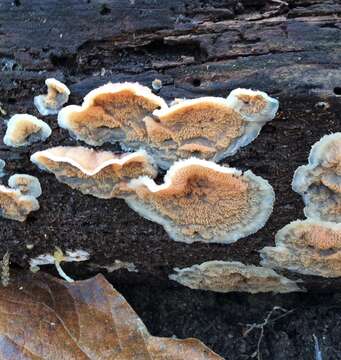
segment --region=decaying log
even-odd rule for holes
[[[234,88],[241,87],[260,89],[279,99],[281,108],[276,119],[266,125],[257,139],[225,162],[242,170],[249,169],[270,181],[276,193],[276,201],[274,211],[265,227],[255,234],[230,245],[206,244],[186,244],[171,240],[162,227],[139,217],[121,199],[103,200],[81,194],[60,183],[50,174],[40,172],[28,159],[33,152],[53,146],[76,144],[66,132],[58,127],[55,116],[44,117],[54,132],[47,142],[19,150],[7,147],[0,141],[0,157],[7,162],[7,174],[26,173],[39,177],[43,190],[39,211],[31,214],[26,222],[22,223],[1,219],[0,240],[0,258],[9,250],[12,262],[27,266],[29,258],[48,252],[53,252],[56,245],[62,249],[83,249],[91,254],[91,264],[112,265],[117,260],[134,264],[140,273],[117,272],[114,279],[132,282],[149,280],[165,281],[174,267],[185,267],[211,260],[231,260],[251,264],[259,264],[258,249],[273,244],[275,232],[297,218],[304,219],[302,198],[291,190],[291,182],[294,170],[306,162],[311,145],[323,135],[340,130],[341,92],[341,8],[339,1],[295,0],[284,1],[216,0],[205,1],[195,0],[125,0],[89,1],[81,0],[5,0],[0,2],[0,61],[1,140],[6,128],[4,121],[16,113],[29,113],[40,117],[33,104],[33,97],[46,91],[44,82],[47,77],[55,77],[67,84],[71,91],[70,104],[79,104],[83,96],[92,89],[109,81],[137,81],[151,88],[153,79],[161,79],[163,86],[158,94],[170,102],[174,98],[193,98],[206,95],[225,96]],[[338,281],[287,273],[288,277],[304,279],[308,288],[320,289],[335,286]],[[91,268],[70,265],[69,271],[84,274]]]

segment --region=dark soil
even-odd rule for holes
[[[323,360],[336,360],[341,359],[341,292],[317,294],[313,293],[303,294],[277,295],[216,294],[202,291],[193,291],[183,288],[153,288],[143,285],[133,287],[121,286],[116,286],[143,320],[152,334],[160,336],[194,337],[198,338],[227,360],[235,360],[258,359],[251,355],[256,351],[261,334],[261,329],[256,328],[247,335],[243,336],[248,324],[262,324],[273,307],[280,307],[286,310],[274,310],[268,325],[264,326],[264,335],[260,344],[259,359],[270,360],[321,360],[315,357],[315,349],[314,334],[317,339]]]

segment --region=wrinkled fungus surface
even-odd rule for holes
[[[125,185],[129,180],[144,175],[155,177],[157,172],[152,160],[144,151],[138,151],[134,153],[118,154],[106,151],[98,151],[83,147],[66,147],[60,146],[37,152],[31,156],[31,161],[36,164],[39,168],[53,173],[59,181],[68,185],[72,188],[80,191],[85,194],[89,194],[101,198],[110,198],[120,196],[126,189]]]
[[[154,155],[159,166],[167,168],[176,160],[193,156],[217,162],[228,156],[235,154],[239,148],[248,144],[257,137],[263,125],[275,117],[278,107],[278,101],[270,97],[264,92],[241,89],[235,89],[227,98],[211,97],[204,97],[196,99],[177,101],[169,108],[153,111],[154,118],[148,116],[145,120],[149,141],[150,152]]]
[[[28,114],[16,114],[10,118],[7,124],[7,129],[3,140],[5,145],[13,147],[18,147],[31,145],[32,143],[46,140],[50,136],[52,131],[49,125],[33,116]]]
[[[278,274],[272,269],[251,265],[246,265],[240,262],[213,261],[209,261],[198,265],[194,265],[188,268],[181,269],[175,268],[175,273],[169,276],[170,279],[179,283],[192,289],[208,290],[212,291],[225,293],[230,292],[242,292],[257,293],[264,292],[285,293],[297,291],[302,291],[295,282]]]
[[[173,240],[189,243],[199,241],[203,242],[232,243],[255,232],[264,226],[272,211],[275,196],[271,185],[265,180],[255,175],[250,170],[243,173],[238,170],[221,166],[201,159],[193,158],[176,162],[168,171],[163,184],[157,185],[151,178],[143,177],[131,181],[128,186],[135,192],[125,198],[128,205],[142,216],[162,225]]]
[[[108,142],[111,143],[119,142],[127,148],[135,150],[141,146],[141,143],[147,141],[147,134],[143,120],[146,116],[150,116],[156,108],[168,107],[163,99],[153,94],[149,88],[136,83],[109,83],[96,89],[95,89],[85,96],[82,106],[71,105],[64,108],[58,113],[58,120],[59,126],[68,130],[72,136],[91,145],[101,145]]]
[[[9,178],[8,183],[9,187],[19,190],[24,195],[28,195],[32,196],[36,198],[40,196],[42,192],[41,186],[39,180],[35,177],[30,175],[24,174],[14,174]]]
[[[324,136],[322,139],[313,145],[308,160],[308,165],[300,166],[295,172],[293,179],[292,186],[294,191],[302,195],[305,205],[304,212],[307,217],[319,220],[337,222],[341,222],[341,133],[335,133],[333,134]]]
[[[287,225],[278,232],[275,237],[276,247],[266,247],[261,250],[262,265],[282,269],[286,269],[308,275],[316,275],[326,277],[337,277],[341,276],[341,224],[334,223],[308,219],[303,221],[298,220]]]
[[[48,88],[47,95],[41,95],[34,97],[34,104],[39,112],[44,116],[57,114],[64,104],[68,102],[70,91],[66,85],[59,81],[53,78],[49,78],[44,82]]]

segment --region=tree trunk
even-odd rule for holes
[[[117,272],[114,276],[117,281],[132,282],[148,281],[165,282],[174,267],[185,267],[211,260],[232,260],[255,264],[259,263],[258,249],[274,243],[274,234],[293,219],[304,218],[302,198],[291,190],[291,182],[294,170],[306,162],[310,147],[323,135],[340,130],[341,63],[341,5],[338,0],[321,1],[309,0],[270,1],[232,0],[159,0],[43,0],[2,0],[0,4],[0,57],[3,65],[0,74],[0,106],[8,113],[2,115],[1,139],[6,129],[4,120],[16,113],[29,113],[40,117],[33,105],[33,96],[46,92],[44,80],[49,77],[57,77],[71,88],[70,104],[79,104],[84,96],[92,89],[110,81],[136,81],[150,87],[154,79],[161,79],[163,86],[159,94],[169,102],[176,97],[193,98],[208,95],[226,97],[231,90],[238,87],[260,89],[279,99],[280,109],[278,116],[264,127],[256,140],[226,161],[231,166],[252,171],[270,181],[276,193],[275,209],[266,226],[255,234],[230,245],[196,243],[189,245],[171,240],[161,226],[141,218],[120,199],[102,200],[81,194],[60,183],[50,174],[39,172],[29,160],[29,155],[38,150],[58,145],[76,144],[63,129],[58,128],[55,115],[44,118],[53,129],[53,134],[46,143],[19,150],[7,147],[0,141],[0,158],[6,161],[8,174],[28,173],[39,177],[43,190],[39,211],[32,213],[24,223],[0,219],[0,257],[8,250],[14,263],[27,266],[29,258],[45,253],[54,251],[55,246],[65,249],[82,249],[91,253],[91,263],[108,265],[118,260],[136,264],[139,273]],[[303,278],[306,286],[313,289],[331,288],[340,282],[286,273],[290,278]],[[83,274],[90,270],[86,266],[69,265],[69,272]]]

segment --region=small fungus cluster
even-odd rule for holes
[[[0,184],[0,216],[9,219],[20,221],[22,222],[26,220],[28,214],[39,209],[39,204],[37,199],[41,194],[41,187],[38,179],[32,176],[23,174],[15,174],[8,179],[8,187]]]
[[[118,84],[108,84],[92,91],[85,96],[82,106],[71,105],[64,108],[58,113],[58,122],[61,127],[67,129],[72,136],[89,144],[99,146],[107,142],[112,143],[118,142],[123,149],[131,151],[143,148],[152,156],[160,167],[165,169],[169,168],[174,161],[194,156],[208,160],[219,161],[235,153],[239,148],[248,144],[256,138],[264,124],[273,119],[278,109],[278,101],[270,97],[264,92],[241,89],[234,90],[227,98],[211,97],[205,97],[192,100],[183,100],[174,104],[169,107],[162,98],[153,94],[148,88],[136,83],[120,83]]]
[[[81,106],[71,105],[62,108],[69,98],[70,90],[62,83],[54,79],[46,79],[47,94],[34,97],[34,103],[41,115],[58,114],[58,125],[69,132],[72,137],[92,146],[100,146],[106,143],[119,145],[125,153],[118,153],[77,146],[59,146],[35,152],[30,159],[40,169],[54,174],[59,181],[83,193],[105,199],[121,198],[140,215],[163,226],[173,240],[188,243],[199,242],[229,244],[256,232],[263,227],[271,214],[275,197],[273,189],[267,181],[248,170],[244,172],[227,166],[219,166],[216,162],[234,154],[256,138],[264,124],[275,117],[279,103],[264,92],[245,89],[234,89],[227,98],[217,97],[204,97],[196,99],[175,99],[169,107],[164,99],[156,95],[148,88],[137,83],[110,83],[93,90],[86,95]],[[180,270],[170,278],[190,287],[217,291],[284,292],[300,290],[295,282],[281,276],[271,269],[245,265],[241,263],[213,261]],[[16,174],[10,178],[8,184],[10,188],[0,185],[0,204],[3,217],[24,221],[28,213],[39,208],[36,198],[41,195],[39,180],[29,176]],[[50,127],[44,122],[28,114],[15,115],[9,120],[4,141],[6,145],[15,147],[26,146],[38,141],[44,141],[51,133]],[[62,261],[88,260],[89,253],[64,253],[58,248],[54,254],[45,254],[31,260],[31,269],[36,271],[41,264],[54,264],[61,276],[68,281],[72,281],[59,266]],[[158,174],[158,167],[167,170],[163,183],[157,184],[154,180]],[[118,262],[113,265],[115,269],[131,263]],[[153,82],[153,89],[161,90],[161,83]],[[5,164],[0,163],[1,171]]]
[[[100,146],[105,143],[119,143],[124,150],[132,152],[119,155],[108,151],[102,151],[80,147],[58,147],[37,152],[30,158],[39,168],[54,173],[58,180],[83,193],[102,198],[122,197],[139,215],[163,225],[173,240],[191,243],[195,241],[229,243],[251,234],[264,226],[272,211],[274,200],[274,192],[268,182],[249,171],[243,173],[236,169],[220,166],[214,162],[234,153],[240,147],[252,141],[258,134],[263,124],[274,117],[278,108],[278,101],[259,91],[240,89],[234,90],[227,99],[210,97],[182,101],[169,107],[162,98],[152,93],[150,89],[137,83],[110,83],[93,90],[85,96],[82,106],[71,105],[64,108],[58,113],[58,124],[69,131],[71,136],[90,145]],[[157,166],[169,169],[161,186],[152,181],[157,175]],[[211,161],[206,161],[202,159],[208,157]]]
[[[302,196],[305,204],[304,213],[308,220],[295,221],[287,225],[276,234],[275,241],[276,247],[266,247],[261,250],[262,264],[266,266],[294,271],[303,274],[327,277],[341,277],[341,133],[335,133],[325,136],[312,146],[307,165],[300,166],[295,172],[292,183],[293,190]]]

